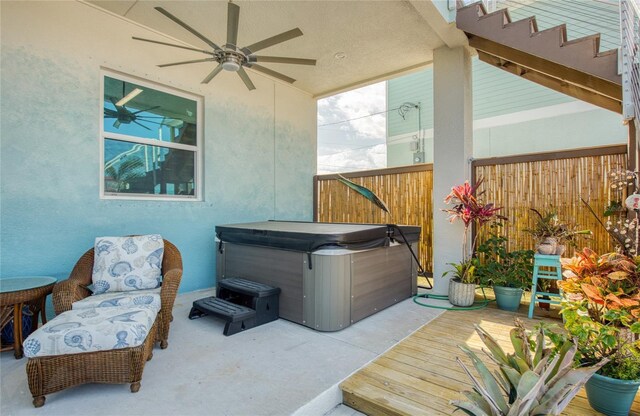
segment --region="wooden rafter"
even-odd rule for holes
[[[478,50],[480,60],[511,73],[559,92],[617,113],[622,113],[622,91],[620,85],[565,66],[474,35],[469,35],[469,45]]]

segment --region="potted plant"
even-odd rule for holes
[[[571,224],[560,221],[555,210],[549,210],[543,214],[532,207],[530,210],[536,214],[533,228],[525,230],[535,238],[538,244],[536,249],[539,254],[550,255],[561,255],[565,252],[566,245],[576,246],[576,237],[579,235],[591,235],[591,230],[578,230],[576,226]]]
[[[608,415],[627,415],[640,385],[640,257],[631,257],[617,253],[611,253],[599,256],[590,249],[585,249],[573,258],[563,260],[565,279],[558,283],[563,292],[562,314],[566,330],[577,339],[578,345],[577,361],[581,365],[590,365],[606,357],[611,360],[597,372],[586,385],[587,396],[593,408]]]
[[[472,187],[468,180],[462,185],[453,187],[450,194],[443,200],[447,204],[454,204],[452,209],[442,210],[450,214],[449,221],[461,220],[464,225],[462,252],[462,261],[458,263],[452,263],[453,268],[452,272],[453,276],[449,283],[448,301],[456,306],[466,307],[473,304],[475,296],[475,289],[478,282],[475,272],[477,264],[473,259],[469,249],[469,233],[473,225],[479,227],[485,224],[494,222],[498,219],[507,219],[497,214],[501,208],[494,207],[493,203],[484,203],[479,199],[480,195],[475,194],[482,182],[481,178]],[[474,247],[475,239],[470,246]],[[446,272],[443,276],[450,273]]]
[[[482,284],[493,286],[498,308],[509,311],[517,311],[519,307],[524,290],[528,289],[531,283],[534,251],[530,250],[520,250],[508,251],[507,246],[507,238],[493,231],[488,239],[481,244],[477,250],[480,256],[480,261],[477,273]]]
[[[458,358],[456,360],[470,378],[473,385],[473,391],[462,391],[468,400],[450,401],[454,406],[468,414],[475,415],[558,415],[563,411],[595,371],[607,362],[606,358],[589,367],[572,368],[573,358],[577,351],[576,345],[561,334],[553,333],[550,328],[542,324],[537,327],[535,331],[527,331],[520,321],[516,319],[516,327],[509,331],[514,353],[506,353],[489,333],[476,324],[476,331],[487,348],[482,350],[490,357],[492,363],[499,366],[498,371],[492,372],[473,351],[466,347],[460,346],[462,350],[471,360],[479,376],[473,376],[469,368]]]
[[[453,276],[449,283],[449,287],[448,300],[452,305],[464,307],[470,306],[474,303],[475,297],[475,291],[477,282],[477,278],[475,272],[477,265],[477,258],[470,258],[457,263],[449,263],[454,269],[444,273],[443,276],[447,276],[450,272]]]

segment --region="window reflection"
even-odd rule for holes
[[[104,142],[104,182],[105,192],[137,194],[174,195],[196,195],[194,176],[195,168],[195,152],[133,143],[106,138]]]
[[[180,143],[188,145],[196,145],[197,105],[196,101],[160,91],[133,83],[105,76],[104,81],[103,114],[104,120],[104,131],[108,133],[115,133],[167,142]]]

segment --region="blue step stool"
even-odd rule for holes
[[[528,314],[530,320],[533,316],[533,312],[536,302],[544,301],[545,303],[561,304],[561,293],[552,293],[540,291],[537,288],[538,279],[543,279],[562,280],[562,269],[559,255],[552,255],[534,254],[533,278],[531,292],[531,301]],[[550,299],[542,299],[543,296],[546,296]]]

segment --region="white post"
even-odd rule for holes
[[[442,47],[434,50],[434,153],[433,176],[433,217],[434,294],[444,295],[448,294],[449,276],[441,277],[448,268],[448,263],[458,262],[462,260],[462,246],[463,226],[461,222],[449,223],[447,214],[440,210],[446,207],[443,201],[453,186],[461,184],[470,179],[470,169],[469,160],[472,155],[472,140],[473,130],[472,121],[471,59],[468,51],[463,47],[452,48]]]

